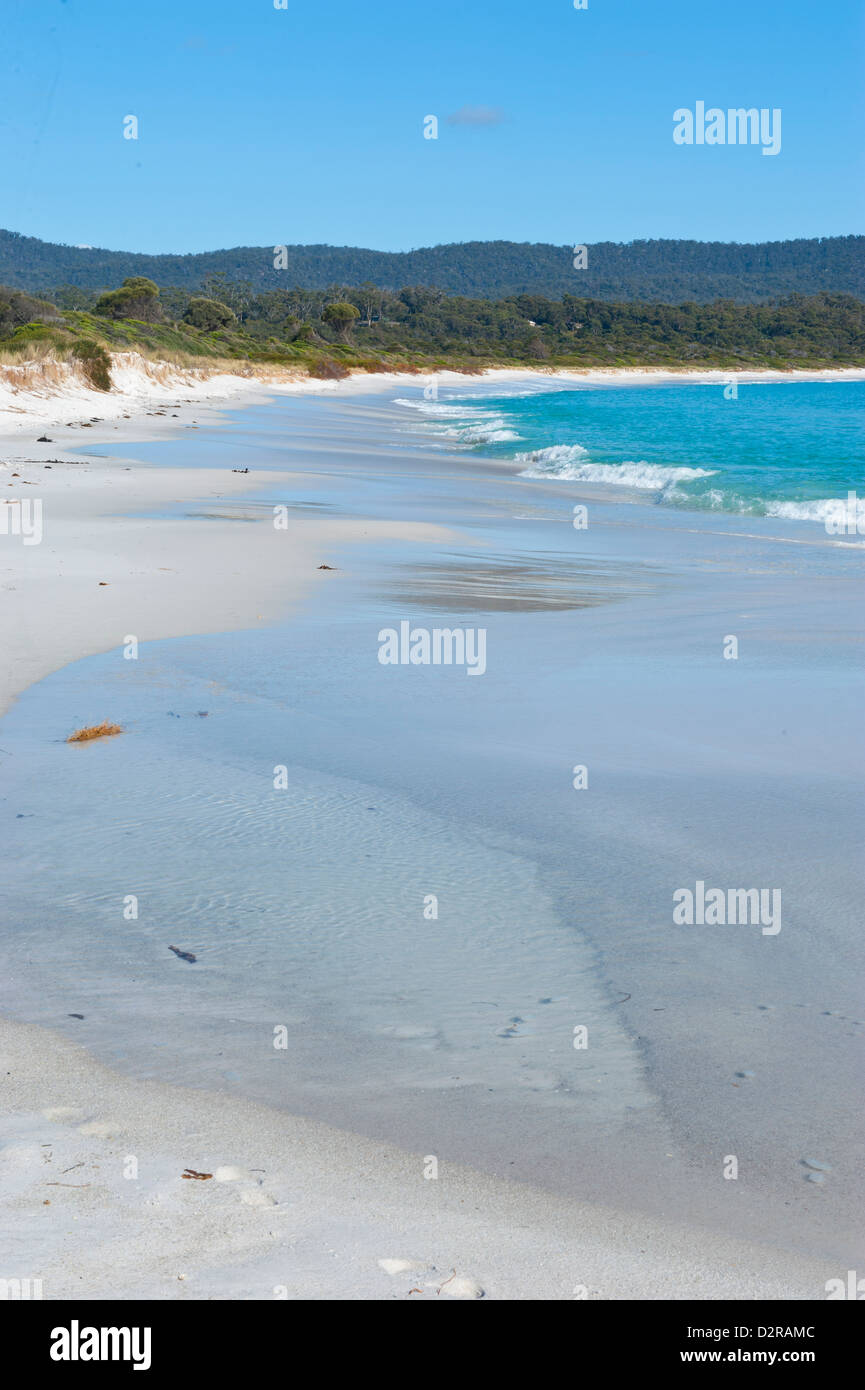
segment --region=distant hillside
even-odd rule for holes
[[[502,241],[449,244],[402,253],[320,245],[287,247],[287,268],[274,270],[274,247],[245,247],[185,255],[153,255],[56,245],[0,229],[0,282],[31,292],[50,291],[63,283],[94,291],[115,286],[128,276],[146,275],[161,285],[196,290],[204,279],[222,272],[233,281],[246,281],[256,290],[304,286],[310,289],[368,284],[392,291],[408,286],[426,286],[469,297],[496,299],[528,292],[556,299],[566,294],[606,301],[707,302],[720,298],[755,304],[789,294],[846,293],[865,300],[865,236],[806,239],[754,244],[661,240],[589,244],[587,269],[574,270],[572,247]]]

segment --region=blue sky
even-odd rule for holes
[[[578,12],[570,0],[452,0],[355,3],[251,0],[3,0],[4,38],[0,60],[0,226],[48,240],[149,252],[317,242],[398,250],[450,241],[497,238],[574,244],[651,237],[746,241],[862,231],[865,13],[858,0],[716,0],[711,5],[682,0],[592,0]],[[701,100],[720,107],[782,108],[782,150],[775,158],[749,146],[677,146],[672,141],[673,111]],[[138,116],[139,140],[123,139],[123,117]],[[423,118],[439,117],[439,139],[423,139]],[[448,117],[467,109],[488,117],[449,122]]]

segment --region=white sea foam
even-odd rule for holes
[[[647,490],[660,490],[671,484],[714,475],[715,471],[695,468],[654,465],[644,461],[625,461],[620,464],[603,464],[589,461],[588,450],[577,444],[555,446],[517,455],[516,461],[527,465],[520,476],[602,483]]]
[[[442,437],[453,440],[459,444],[472,445],[476,444],[519,441],[520,437],[517,433],[506,427],[505,421],[499,417],[491,417],[483,423],[471,424],[460,427],[438,429],[433,432]]]
[[[517,454],[515,461],[530,465],[525,471],[525,476],[558,476],[567,477],[572,476],[566,470],[578,464],[581,459],[588,458],[588,450],[578,444],[558,445],[530,452]]]
[[[759,500],[750,503],[740,496],[730,493],[725,493],[722,489],[712,488],[695,495],[686,491],[675,482],[662,487],[658,498],[659,502],[671,505],[683,504],[690,508],[698,507],[702,509],[749,513],[756,513],[762,510]]]
[[[466,417],[485,417],[490,413],[477,407],[462,408],[458,405],[446,402],[423,399],[413,400],[402,398],[395,398],[393,403],[402,407],[413,409],[423,414],[435,416]]]
[[[830,498],[805,501],[773,501],[766,504],[766,515],[782,519],[809,520],[824,523],[831,520],[837,524],[846,522],[848,518],[858,526],[865,527],[865,498],[858,498],[851,504],[844,498]]]
[[[767,500],[759,497],[747,498],[735,493],[712,487],[694,496],[672,483],[660,491],[657,500],[663,504],[752,516],[764,516],[775,519],[814,522],[824,525],[831,520],[838,524],[845,524],[849,521],[865,529],[865,498],[858,499],[857,511],[848,511],[846,502],[839,499],[816,499],[805,501]]]
[[[521,390],[510,390],[497,388],[483,393],[461,393],[448,398],[454,401],[470,400],[511,399],[521,399],[562,390],[560,386],[539,386],[533,388]]]
[[[476,407],[467,407],[438,401],[416,400],[396,398],[394,404],[413,409],[426,416],[432,417],[426,432],[453,442],[458,446],[472,447],[478,444],[520,441],[521,436],[508,427],[508,422],[501,415]]]

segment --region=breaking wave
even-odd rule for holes
[[[508,422],[501,415],[476,407],[465,407],[438,401],[397,399],[394,404],[415,410],[430,419],[425,432],[451,442],[458,446],[470,447],[480,444],[511,442],[519,442],[521,436],[508,427]]]
[[[516,461],[526,465],[520,475],[526,477],[550,478],[617,485],[646,490],[660,490],[672,484],[713,476],[715,470],[650,464],[645,461],[625,461],[620,464],[604,464],[590,461],[588,451],[579,444],[553,446],[516,456]]]

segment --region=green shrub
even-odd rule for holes
[[[354,322],[360,318],[359,310],[352,304],[342,301],[337,301],[327,304],[324,308],[321,315],[322,321],[333,328],[347,341]]]
[[[160,322],[163,317],[159,299],[159,287],[152,281],[145,277],[127,277],[120,288],[103,294],[96,303],[95,313],[111,318],[131,318],[146,322]]]
[[[223,303],[205,297],[192,297],[183,316],[187,323],[205,332],[210,332],[236,325],[238,321],[234,312]]]
[[[59,338],[58,332],[47,324],[40,322],[32,322],[18,326],[10,336],[13,344],[35,341],[50,341],[57,342]]]
[[[72,350],[72,355],[81,361],[88,380],[97,390],[110,391],[112,387],[112,382],[110,374],[111,358],[105,348],[92,340],[84,340],[75,344]]]
[[[49,302],[35,298],[21,291],[0,285],[0,337],[6,337],[14,333],[17,328],[33,324],[37,322],[62,324],[56,307]]]

